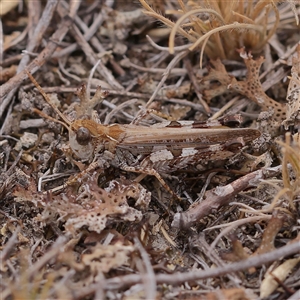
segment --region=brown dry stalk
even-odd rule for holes
[[[179,228],[188,228],[201,219],[209,214],[214,210],[218,210],[222,206],[227,205],[231,202],[235,195],[244,190],[250,187],[253,187],[258,185],[261,179],[265,179],[274,176],[279,173],[282,167],[280,166],[276,166],[278,167],[261,169],[248,174],[223,187],[217,187],[213,189],[206,192],[204,198],[206,199],[201,202],[197,202],[191,205],[189,209],[185,212],[175,214],[172,226]]]
[[[234,272],[246,270],[252,267],[259,267],[263,265],[293,254],[300,252],[300,244],[299,240],[295,239],[294,242],[265,254],[255,256],[236,263],[231,263],[221,267],[213,268],[206,270],[199,270],[188,272],[177,272],[173,274],[158,274],[156,277],[157,284],[165,284],[178,285],[186,282],[222,276]],[[130,275],[120,276],[109,279],[107,279],[105,289],[108,290],[115,290],[141,283],[142,279],[140,274],[132,274]],[[81,289],[76,296],[75,299],[79,299],[85,295],[91,294],[98,289],[98,283],[96,283],[85,289]]]
[[[27,70],[31,72],[32,74],[36,72],[42,65],[44,65],[47,60],[51,58],[52,55],[57,47],[59,43],[67,33],[72,22],[72,19],[69,17],[65,17],[61,22],[59,27],[53,34],[44,50],[27,66]],[[23,81],[27,79],[27,73],[23,70],[1,86],[0,93],[0,117],[9,103],[17,89]]]

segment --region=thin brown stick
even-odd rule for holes
[[[34,30],[32,37],[30,35],[29,37],[29,41],[27,46],[26,49],[27,52],[33,52],[36,47],[40,44],[45,33],[48,28],[53,16],[56,9],[57,3],[50,1],[47,4],[39,21],[37,24],[33,23],[32,26],[34,27],[30,30]],[[19,64],[17,73],[18,73],[24,69],[28,63],[30,59],[30,55],[24,55]]]
[[[188,51],[182,51],[177,54],[168,65],[162,78],[157,86],[154,91],[152,95],[148,101],[145,107],[145,108],[149,108],[149,107],[154,100],[155,99],[156,99],[157,94],[169,76],[170,72],[177,63],[189,53]],[[137,113],[136,118],[137,120],[142,112],[142,110],[141,110]],[[135,119],[133,122],[134,123]]]
[[[3,60],[2,64],[0,64],[1,67],[6,68],[4,67],[9,67],[14,64],[15,64],[22,59],[23,55],[19,54],[18,55],[14,55]]]
[[[207,242],[205,238],[205,234],[204,233],[200,233],[198,238],[196,241],[197,244],[195,246],[199,248],[204,255],[206,255],[211,262],[218,267],[223,267],[226,265],[225,263],[218,254],[219,253],[212,251],[208,251],[210,250],[210,246]],[[232,284],[237,287],[240,287],[241,280],[239,278],[237,274],[236,274],[229,273],[224,276],[227,276],[230,281],[231,279]]]
[[[177,228],[189,228],[198,221],[202,218],[206,216],[214,210],[218,210],[222,206],[229,204],[232,199],[236,195],[240,192],[250,187],[257,186],[261,180],[273,176],[279,173],[281,169],[281,164],[280,166],[272,168],[261,169],[248,174],[223,187],[218,187],[213,189],[206,192],[204,197],[206,200],[192,204],[190,208],[186,212],[180,213],[175,214],[174,219],[171,225]]]
[[[39,1],[34,0],[30,0],[26,3],[28,3],[28,22],[29,28],[28,35],[30,40],[34,40],[37,42],[32,45],[30,42],[27,46],[32,48],[39,44],[41,42],[36,39],[38,31],[36,30],[38,27],[40,17],[42,8],[41,7],[41,2]],[[52,11],[49,11],[50,4],[54,10],[56,6],[55,3],[49,3],[48,1],[48,8],[45,8],[45,12],[49,15],[52,14]],[[43,23],[43,24],[47,23],[47,27],[49,25],[45,19]],[[40,22],[40,26],[42,25]],[[40,35],[39,33],[39,37],[41,37]],[[50,14],[47,13],[51,12],[50,13]]]
[[[29,278],[30,278],[39,270],[53,258],[63,251],[63,247],[67,242],[67,238],[63,236],[60,236],[53,244],[51,247],[51,249],[41,257],[41,259],[36,262],[28,269],[27,273]]]
[[[166,69],[153,67],[147,68],[149,67],[143,67],[135,64],[129,61],[130,68],[131,67],[141,71],[151,73],[157,74],[160,73],[164,74],[166,71]],[[179,76],[186,75],[187,73],[186,69],[180,68],[174,68],[169,71],[169,75]]]
[[[199,101],[203,107],[206,113],[211,114],[211,111],[206,101],[203,100],[202,94],[198,88],[199,84],[194,73],[193,67],[192,66],[191,61],[189,58],[185,57],[183,61],[184,61],[184,64],[188,73],[188,75],[192,83],[196,94]]]
[[[30,59],[29,55],[24,55],[21,60],[18,67],[17,72],[18,74],[10,80],[1,86],[0,93],[0,118],[3,112],[7,106],[10,102],[17,89],[21,83],[26,77],[26,74],[22,72]],[[35,30],[33,36],[30,40],[25,51],[32,52],[36,46],[40,44],[41,39],[43,38],[44,34],[47,29],[55,11],[57,3],[54,1],[48,1],[48,2],[44,10],[43,14],[38,23],[34,28]],[[10,92],[5,99],[2,98],[9,92]],[[52,37],[54,38],[54,34]]]
[[[91,47],[87,42],[83,35],[75,24],[74,23],[70,31],[77,43],[85,54],[87,60],[92,66],[96,65],[97,61],[99,60],[97,56]],[[98,64],[97,70],[101,76],[107,80],[107,81],[113,88],[122,90],[123,89],[122,85],[120,85],[114,77],[113,75],[101,61],[100,60],[99,66]],[[66,9],[61,5],[58,6],[58,11],[61,16],[65,15]]]
[[[51,58],[51,56],[54,52],[57,47],[58,43],[63,39],[66,33],[67,33],[72,22],[72,19],[68,16],[61,21],[59,28],[55,31],[44,50],[27,66],[27,70],[32,74],[36,72],[47,60]],[[27,73],[23,70],[12,78],[7,82],[1,86],[0,93],[0,117],[1,117],[7,106],[10,102],[17,89],[24,80],[27,79]],[[21,65],[22,61],[21,61],[19,66]]]
[[[146,299],[156,299],[156,292],[157,288],[155,276],[152,265],[150,261],[148,253],[146,251],[140,241],[137,237],[134,237],[135,246],[136,246],[140,253],[145,266],[146,272],[146,273],[141,276],[145,287],[145,295]]]
[[[83,36],[87,42],[89,41],[99,54],[107,51],[105,49],[102,45],[96,36],[97,31],[102,24],[105,19],[105,15],[107,14],[108,9],[107,7],[103,7],[96,17],[91,26],[89,27],[80,19],[78,15],[75,18],[75,22],[83,32]],[[54,53],[53,57],[60,57],[71,53],[75,51],[78,47],[77,43],[75,43],[62,50],[58,53]],[[113,57],[109,57],[109,61],[113,68],[115,72],[117,72],[120,76],[124,76],[125,72],[121,66],[115,61]],[[66,1],[61,1],[62,5],[63,5],[68,9],[68,5]]]
[[[4,41],[3,26],[1,18],[0,21],[0,65],[1,67],[3,63],[3,59],[4,45]]]
[[[203,109],[202,105],[187,100],[176,98],[170,98],[161,96],[157,96],[156,95],[155,100],[160,101],[164,101],[191,107],[196,110],[203,110]],[[146,94],[133,92],[129,92],[122,90],[123,91],[115,90],[107,90],[110,96],[111,95],[116,95],[128,97],[133,98],[137,98],[148,99],[152,95]],[[77,88],[69,87],[56,86],[52,87],[43,87],[43,90],[47,93],[75,93],[77,90]],[[108,101],[104,100],[102,104],[108,105]],[[96,89],[91,89],[91,93],[95,93]]]
[[[172,274],[158,274],[156,277],[157,284],[163,284],[178,285],[186,282],[222,276],[229,273],[241,271],[249,269],[251,267],[259,267],[285,257],[300,252],[300,242],[296,240],[296,241],[280,248],[264,254],[255,256],[235,263],[228,264],[222,267],[212,268],[208,270],[199,270],[188,272],[179,272]],[[142,279],[140,274],[132,274],[130,275],[120,276],[106,280],[105,290],[114,290],[124,288],[141,282]],[[98,289],[98,284],[96,283],[84,289],[81,288],[74,298],[78,299],[84,296],[94,293]]]
[[[66,14],[63,18],[57,30],[53,34],[44,50],[39,54],[37,58],[32,61],[27,67],[27,70],[33,74],[50,58],[56,49],[58,44],[62,41],[69,29],[80,3],[81,2],[76,1],[71,3],[70,13]],[[17,75],[12,78],[7,82],[1,86],[0,93],[0,117],[11,100],[20,84],[28,77],[24,70],[29,60],[29,56],[25,55],[21,60],[18,68]],[[28,52],[32,52],[35,47],[39,44],[45,33],[52,18],[57,5],[57,1],[48,1],[41,18],[36,28],[35,29],[34,36],[26,49]],[[7,93],[9,93],[6,98],[5,97]]]
[[[25,69],[26,74],[27,74],[30,79],[34,84],[45,100],[52,108],[61,118],[66,124],[62,123],[64,122],[59,122],[59,121],[52,118],[51,119],[51,120],[55,120],[55,122],[58,122],[64,126],[69,130],[69,126],[71,125],[71,122],[60,112],[56,106],[52,104],[50,99],[48,96],[41,87],[31,74]],[[43,117],[49,118],[50,117],[46,115],[41,112]],[[37,110],[36,111],[37,113]]]
[[[18,233],[20,232],[20,228],[18,227],[14,232],[12,236],[10,238],[6,244],[4,248],[0,253],[0,261],[1,263],[5,262],[5,261],[9,256],[10,252],[15,245],[18,241]]]

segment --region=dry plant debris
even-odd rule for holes
[[[137,3],[122,1],[29,1],[22,3],[0,0],[1,31],[0,54],[0,241],[0,299],[297,299],[299,294],[300,212],[300,45],[299,24],[300,4],[296,1],[171,1],[141,0]],[[175,134],[173,140],[165,134],[169,131]],[[195,129],[200,136],[187,135]]]

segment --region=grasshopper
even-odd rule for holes
[[[27,74],[46,101],[60,117],[61,121],[45,116],[67,128],[69,135],[69,143],[72,151],[80,160],[93,162],[87,170],[99,167],[104,169],[111,165],[126,171],[155,176],[170,193],[176,196],[160,174],[169,174],[175,171],[203,162],[218,160],[223,160],[233,155],[243,146],[260,136],[260,132],[255,129],[231,128],[225,125],[238,121],[238,117],[229,117],[218,120],[205,122],[189,121],[167,121],[148,126],[144,126],[132,124],[118,124],[102,125],[95,115],[91,108],[99,98],[103,98],[106,94],[99,88],[91,100],[87,99],[86,90],[83,85],[78,94],[82,107],[78,108],[83,114],[72,122],[52,103],[47,95],[28,71]]]

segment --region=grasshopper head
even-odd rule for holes
[[[42,95],[46,101],[54,110],[60,117],[62,121],[57,120],[51,117],[46,115],[40,111],[36,110],[35,111],[44,117],[61,124],[68,129],[69,135],[69,140],[70,146],[72,150],[80,159],[84,160],[88,160],[92,159],[95,153],[95,148],[97,144],[97,139],[99,140],[97,129],[97,125],[99,126],[93,119],[91,121],[92,109],[99,100],[103,100],[107,93],[101,91],[101,88],[98,88],[93,98],[89,101],[85,85],[82,85],[77,94],[80,97],[81,105],[77,107],[77,115],[81,115],[81,119],[71,122],[51,101],[48,96],[37,82],[29,72],[25,70],[28,76]]]
[[[94,155],[97,136],[97,123],[92,120],[76,120],[71,124],[69,131],[69,140],[70,146],[72,150],[80,159],[84,160],[88,160],[92,159]]]
[[[94,147],[92,142],[92,138],[88,130],[83,127],[80,127],[77,132],[69,130],[69,140],[70,146],[72,150],[80,159],[85,160],[89,160],[93,157],[94,153]]]

